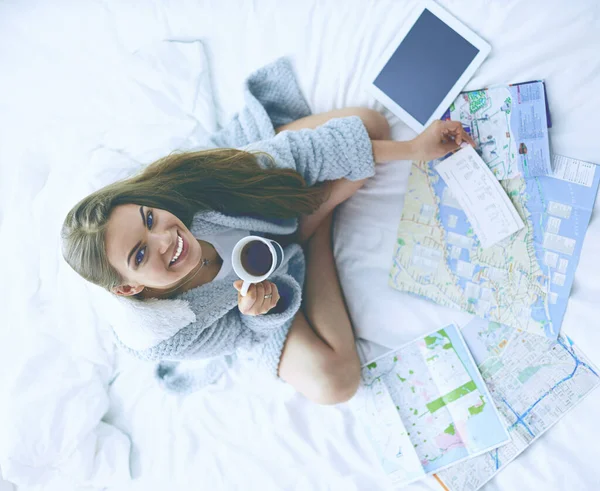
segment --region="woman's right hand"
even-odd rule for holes
[[[273,283],[267,280],[260,283],[250,285],[246,296],[242,296],[240,292],[243,283],[242,280],[236,280],[233,285],[238,292],[238,307],[241,313],[245,315],[255,316],[267,313],[276,306],[280,298],[277,286]]]
[[[467,143],[474,147],[476,146],[472,138],[464,129],[461,122],[448,120],[444,121],[436,120],[419,135],[410,142],[412,149],[412,159],[417,160],[428,161],[440,158],[453,151],[458,150],[463,142]]]

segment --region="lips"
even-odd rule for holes
[[[177,232],[178,241],[180,237],[181,238],[182,244],[182,249],[180,254],[176,260],[175,261],[175,262],[169,264],[169,268],[175,266],[180,263],[184,260],[187,254],[189,247],[187,240],[183,237]],[[175,248],[176,252],[177,248]]]

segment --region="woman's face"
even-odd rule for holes
[[[200,263],[202,252],[201,246],[184,224],[174,215],[165,210],[132,204],[116,206],[109,219],[105,239],[106,252],[110,263],[121,275],[125,280],[125,284],[116,289],[115,293],[123,295],[131,295],[139,293],[145,287],[156,289],[166,289],[174,287]]]

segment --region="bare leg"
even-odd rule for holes
[[[328,182],[328,198],[313,215],[301,217],[298,238],[302,241],[309,240],[305,246],[307,268],[303,300],[303,309],[296,314],[282,353],[279,369],[279,376],[308,398],[322,404],[334,404],[348,400],[356,391],[360,378],[360,366],[352,326],[345,304],[335,265],[332,246],[331,230],[334,208],[351,196],[364,184],[364,180],[352,182],[345,179]],[[390,139],[390,130],[387,121],[380,113],[363,108],[349,108],[306,117],[282,127],[276,131],[291,131],[306,128],[314,128],[334,118],[356,115],[361,118],[371,139]]]
[[[335,266],[331,240],[332,215],[330,213],[322,222],[306,246],[307,268],[303,301],[303,311],[297,313],[284,347],[279,368],[279,376],[313,401],[323,404],[334,404],[348,400],[355,392],[358,386],[360,375],[360,364],[356,348],[352,326],[345,305]]]
[[[300,217],[296,240],[303,245],[315,232],[317,228],[327,216],[331,214],[336,206],[342,203],[349,198],[365,184],[366,179],[356,181],[352,181],[345,179],[337,179],[339,180],[327,182],[327,198],[315,212],[310,215]]]

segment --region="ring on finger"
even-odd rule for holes
[[[272,298],[272,285],[270,282],[266,281],[263,283],[264,289],[264,299],[268,299]]]

